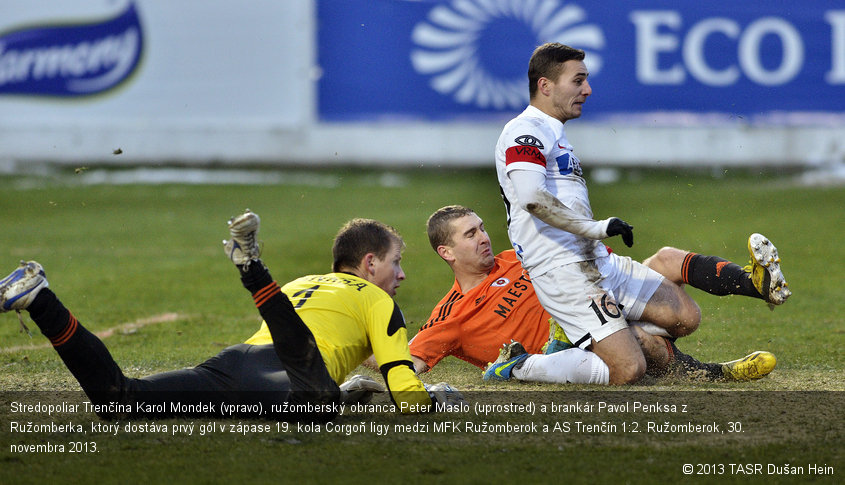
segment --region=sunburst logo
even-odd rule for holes
[[[528,90],[526,84],[527,58],[536,46],[546,42],[561,42],[587,51],[586,65],[593,75],[601,70],[602,58],[599,52],[604,47],[605,37],[598,26],[586,22],[586,11],[575,4],[563,4],[557,0],[454,0],[433,8],[425,20],[417,24],[412,31],[412,40],[416,47],[412,51],[410,57],[415,70],[422,75],[430,76],[429,84],[435,91],[451,97],[458,103],[488,109],[520,109],[528,103]]]

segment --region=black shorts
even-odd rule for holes
[[[307,407],[292,408],[291,403],[306,403],[314,401],[308,396],[295,396],[301,398],[292,400],[291,385],[288,374],[276,354],[272,344],[260,345],[239,344],[227,348],[198,366],[161,373],[142,378],[127,379],[127,404],[132,406],[133,411],[129,416],[153,418],[184,417],[198,416],[224,418],[262,418],[278,420],[300,420],[307,419],[325,421],[333,418],[337,414],[330,411],[309,412]]]
[[[177,409],[181,407],[187,409],[187,405],[214,404],[219,408],[220,403],[242,404],[255,397],[250,394],[261,395],[269,403],[282,403],[286,401],[290,390],[290,381],[271,344],[259,345],[238,344],[227,348],[198,366],[194,367],[165,372],[141,378],[128,379],[128,396],[131,401],[138,401],[147,405],[170,404],[163,409],[158,406],[158,411],[165,411],[169,408]]]

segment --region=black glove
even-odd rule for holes
[[[621,235],[624,243],[629,247],[632,247],[633,243],[633,227],[620,219],[615,217],[610,220],[607,229],[607,233],[608,237],[619,235]]]

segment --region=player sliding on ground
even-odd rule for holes
[[[519,259],[531,278],[538,298],[544,307],[561,325],[574,346],[595,352],[608,366],[610,384],[634,383],[646,373],[647,362],[628,321],[648,321],[675,338],[689,335],[697,328],[700,317],[697,306],[679,286],[641,263],[609,253],[601,240],[619,235],[628,247],[633,245],[633,227],[619,218],[594,219],[581,164],[564,132],[564,122],[580,117],[584,103],[592,93],[583,51],[556,42],[537,47],[529,61],[528,71],[530,104],[523,112],[505,125],[496,145],[495,160],[498,180],[507,215],[509,237]],[[765,268],[759,276],[765,279],[761,284],[766,300],[775,305],[783,303],[791,295],[779,269],[775,252],[765,238],[752,236],[752,245],[756,245]],[[687,279],[694,285],[701,281],[711,285],[732,276],[738,279],[742,268],[722,265],[712,258],[693,256],[687,267],[697,268]]]
[[[427,231],[431,246],[453,271],[455,278],[452,288],[434,308],[428,320],[410,342],[411,353],[417,372],[425,372],[449,354],[482,368],[489,362],[496,361],[485,370],[485,379],[507,379],[559,383],[608,383],[608,367],[595,353],[572,347],[562,330],[540,304],[531,281],[524,272],[513,250],[504,251],[495,256],[481,217],[465,206],[448,206],[435,211],[427,221]],[[763,244],[760,235],[752,235],[749,248],[755,260],[747,270],[715,256],[704,256],[665,246],[643,263],[677,285],[687,284],[715,295],[738,294],[768,300],[767,270],[756,260],[765,255],[776,257],[774,245]],[[649,375],[692,375],[712,380],[753,380],[768,375],[776,365],[775,357],[769,352],[755,352],[744,358],[725,363],[702,363],[678,350],[673,339],[649,334],[638,325],[632,327],[646,355]],[[689,305],[694,306],[696,323],[701,318],[697,305],[690,298]],[[712,264],[723,268],[716,276],[709,271]]]
[[[397,409],[406,413],[433,410],[433,401],[455,404],[463,401],[459,393],[443,382],[427,388],[415,375],[410,358],[403,315],[392,298],[405,276],[400,264],[404,242],[394,229],[374,220],[356,219],[346,224],[335,237],[333,248],[333,273],[305,276],[279,287],[261,260],[257,236],[260,217],[248,211],[229,222],[230,241],[224,241],[225,254],[234,263],[263,320],[260,330],[245,343],[232,346],[198,366],[139,378],[126,378],[102,342],[84,327],[49,288],[43,267],[35,261],[25,262],[0,282],[0,312],[27,310],[91,400],[98,414],[104,418],[196,416],[229,417],[218,403],[225,402],[245,412],[246,417],[257,416],[248,405],[261,404],[267,418],[287,420],[333,420],[347,394],[370,390],[369,383],[356,379],[345,385],[337,385],[370,354],[374,354]],[[354,396],[348,401],[358,401],[361,396]]]

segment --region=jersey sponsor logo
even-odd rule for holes
[[[561,175],[566,175],[573,174],[577,176],[582,176],[583,172],[581,167],[580,160],[575,155],[568,153],[564,153],[555,159],[558,166],[558,170]]]
[[[542,150],[544,146],[540,140],[535,137],[531,135],[521,135],[514,139],[515,143],[519,145],[530,146],[536,147]]]
[[[524,262],[524,249],[521,245],[516,243],[512,243],[512,245],[515,251],[515,254],[520,262]],[[508,209],[508,217],[510,217],[510,212]],[[508,226],[510,222],[510,218],[508,221]]]
[[[502,277],[494,281],[491,285],[491,287],[503,287],[510,283],[510,279],[503,277]]]
[[[530,280],[523,275],[516,280],[515,280],[510,288],[502,293],[501,300],[493,310],[494,313],[505,319],[521,300],[522,298],[531,288],[528,283]]]
[[[516,162],[524,162],[533,163],[545,167],[546,165],[546,158],[538,148],[531,146],[526,146],[520,145],[507,148],[505,155],[505,161],[506,165]]]
[[[361,291],[369,286],[370,284],[364,280],[342,277],[340,273],[334,273],[336,274],[314,275],[307,276],[300,278],[312,282],[330,284],[342,284],[357,289],[357,291]]]
[[[415,72],[430,77],[429,84],[436,92],[451,97],[456,103],[486,109],[522,109],[530,100],[525,86],[525,54],[544,42],[562,42],[588,51],[585,63],[594,75],[601,69],[602,59],[601,49],[605,47],[604,33],[598,25],[587,22],[587,11],[573,3],[556,0],[546,0],[533,7],[525,7],[532,3],[513,0],[453,0],[440,2],[430,10],[426,19],[416,24],[410,35],[415,47],[409,56]]]
[[[96,23],[60,26],[42,26],[30,27],[12,32],[0,37],[0,94],[71,97],[86,96],[104,92],[119,86],[134,73],[140,62],[143,44],[141,23],[133,2],[124,11],[112,19]]]

